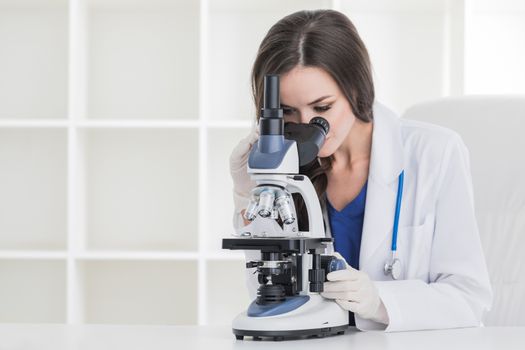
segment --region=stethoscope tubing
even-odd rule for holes
[[[398,187],[394,219],[391,250],[392,256],[390,262],[387,261],[384,266],[384,270],[385,274],[390,275],[392,279],[396,280],[400,277],[401,269],[401,264],[400,259],[396,258],[397,244],[397,238],[399,219],[402,200],[402,196],[404,179],[404,169],[400,174],[398,180]]]
[[[392,242],[391,246],[391,250],[393,253],[397,251],[397,239],[399,220],[401,205],[402,201],[402,197],[404,178],[404,169],[400,174],[398,180],[398,188],[397,195],[395,212],[393,228]]]

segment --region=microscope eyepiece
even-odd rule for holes
[[[263,105],[260,112],[259,124],[260,136],[257,145],[257,152],[264,154],[274,154],[279,155],[285,146],[283,110],[280,106],[279,74],[266,74],[264,77],[264,90]]]
[[[266,74],[264,80],[264,101],[260,119],[260,135],[283,135],[284,131],[284,126],[283,111],[280,105],[280,98],[279,75],[275,74]]]
[[[279,95],[280,91],[279,86],[279,75],[273,74],[266,74],[264,81],[264,102],[263,109],[280,109],[280,102]]]
[[[314,125],[318,127],[324,132],[325,136],[328,134],[330,127],[330,126],[327,120],[319,116],[316,116],[310,120],[309,124]]]

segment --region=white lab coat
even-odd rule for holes
[[[484,311],[489,310],[492,302],[492,292],[475,217],[468,151],[461,138],[456,132],[442,127],[417,121],[398,118],[394,113],[378,103],[374,103],[374,123],[366,202],[359,263],[360,270],[366,272],[374,282],[387,311],[390,321],[388,326],[355,315],[356,327],[361,330],[375,330],[396,331],[479,326]],[[404,183],[397,242],[397,255],[403,267],[400,280],[393,280],[383,272],[384,263],[391,258],[391,242],[398,182],[398,176],[404,168]],[[324,196],[321,200],[327,235],[331,236]],[[253,297],[258,283],[249,275],[248,282],[250,293]]]

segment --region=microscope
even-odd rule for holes
[[[345,262],[332,255],[333,249],[332,238],[326,237],[320,202],[312,183],[308,177],[300,173],[300,168],[315,161],[329,130],[329,123],[321,117],[314,117],[308,124],[284,123],[279,94],[279,75],[267,74],[264,81],[264,101],[259,123],[260,136],[249,154],[247,170],[257,186],[252,189],[250,201],[244,213],[244,218],[250,222],[235,233],[233,238],[225,238],[222,242],[222,249],[260,251],[260,259],[246,262],[246,269],[254,269],[259,285],[256,298],[247,309],[233,320],[232,327],[236,339],[241,340],[250,335],[255,340],[266,338],[277,340],[344,334],[349,322],[349,314],[336,303],[320,295],[328,272],[346,268]],[[304,231],[299,230],[296,210],[292,194],[302,197],[306,208],[308,222]]]

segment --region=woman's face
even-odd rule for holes
[[[320,68],[316,67],[296,67],[280,77],[280,96],[285,122],[308,123],[314,116],[320,116],[326,119],[330,125],[330,129],[324,144],[321,149],[318,155],[320,157],[327,157],[333,154],[342,144],[346,138],[356,119],[354,114],[348,101],[333,78],[327,72]]]

